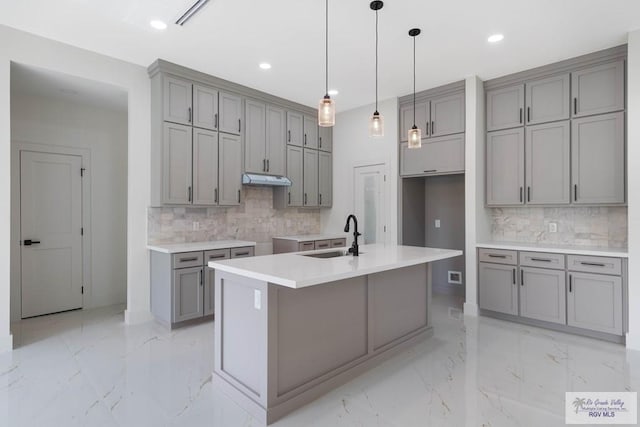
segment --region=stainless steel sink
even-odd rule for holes
[[[346,251],[342,250],[338,250],[340,251],[333,251],[317,253],[303,254],[298,254],[300,255],[308,257],[319,258],[332,258],[346,256],[351,254]]]

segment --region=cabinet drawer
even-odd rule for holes
[[[203,265],[203,254],[202,250],[197,252],[192,252],[178,253],[173,255],[173,268],[175,269],[191,267],[199,267]]]
[[[621,275],[622,271],[621,263],[621,259],[617,258],[585,256],[568,255],[568,270],[575,271],[615,275]]]
[[[331,240],[317,240],[319,241],[315,241],[315,249],[327,249],[331,247]]]
[[[343,238],[339,239],[333,239],[331,242],[331,246],[334,247],[345,247],[346,245],[346,238]]]
[[[519,262],[521,266],[527,266],[554,269],[559,269],[561,270],[565,268],[565,258],[563,254],[532,252],[519,252]]]
[[[230,259],[231,255],[230,249],[219,249],[217,250],[213,250],[205,251],[204,256],[205,264],[211,261],[216,261],[226,259]]]
[[[298,248],[299,251],[305,251],[314,250],[315,248],[315,242],[313,241],[309,241],[307,242],[300,242]]]
[[[517,263],[517,253],[516,251],[496,249],[485,249],[481,248],[479,251],[479,261],[486,262],[503,264],[516,265]]]
[[[230,251],[231,255],[230,253],[232,259],[235,258],[250,257],[254,256],[254,248],[252,247],[241,247],[239,248],[232,248]]]

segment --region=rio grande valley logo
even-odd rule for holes
[[[567,392],[565,401],[566,405],[565,420],[567,424],[635,424],[637,421],[637,392]]]

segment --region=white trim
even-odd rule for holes
[[[82,158],[82,167],[86,169],[82,181],[82,219],[84,231],[82,242],[82,277],[84,289],[83,300],[83,309],[92,307],[92,256],[91,197],[91,150],[87,148],[81,148],[35,143],[17,140],[12,140],[11,147],[11,208],[12,212],[11,221],[11,259],[17,263],[12,267],[10,304],[11,322],[17,322],[21,320],[21,271],[18,267],[20,262],[20,188],[20,152],[25,151],[56,154],[76,155]]]

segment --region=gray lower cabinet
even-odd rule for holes
[[[194,267],[174,270],[174,276],[172,288],[173,298],[173,322],[176,323],[201,317],[203,316],[204,303],[203,300],[203,288],[204,282],[203,271],[203,267]]]
[[[218,126],[218,90],[201,85],[193,84],[193,119],[192,124],[195,127],[211,130],[217,130]]]
[[[525,157],[526,161],[526,203],[530,205],[561,204],[570,204],[570,146],[571,142],[569,121],[559,122],[526,127]],[[492,167],[496,167],[495,163]]]
[[[482,309],[505,314],[518,315],[518,298],[517,273],[517,267],[513,265],[508,265],[479,262],[479,293],[478,297],[479,307]]]
[[[520,291],[520,316],[539,320],[561,324],[566,324],[566,276],[564,270],[559,270],[525,267],[520,267],[521,276]]]
[[[192,201],[192,146],[193,128],[189,126],[165,122],[163,132],[162,163],[163,172],[162,177],[162,198],[164,203],[169,204],[190,204]]]
[[[214,314],[215,300],[215,270],[207,267],[204,267],[204,281],[203,300],[204,304],[203,311],[203,316],[209,316]]]
[[[330,152],[332,151],[333,141],[333,127],[319,127],[318,146],[319,150]]]
[[[216,205],[219,201],[219,195],[218,180],[219,172],[218,168],[219,162],[218,132],[195,128],[193,129],[193,157],[192,161],[193,169],[193,196],[192,200],[194,205]]]
[[[400,141],[408,141],[408,132],[414,124],[421,130],[422,138],[425,138],[429,136],[428,127],[430,124],[430,105],[428,101],[424,102],[419,102],[415,104],[415,115],[414,112],[414,104],[405,104],[400,107]]]
[[[242,132],[242,98],[239,96],[223,92],[219,92],[219,131],[240,136]]]
[[[525,154],[524,133],[523,127],[514,129],[491,132],[487,133],[486,150],[486,202],[488,206],[511,205],[522,205],[524,201]]]
[[[624,112],[579,118],[572,121],[572,158],[573,204],[621,204],[625,202],[625,145]]]
[[[310,207],[318,206],[318,191],[319,187],[318,178],[318,151],[316,150],[304,148],[303,151],[303,206]]]
[[[304,132],[303,143],[304,148],[309,148],[318,149],[318,129],[317,118],[309,116],[304,116],[303,123]]]
[[[560,75],[531,81],[526,83],[526,124],[530,125],[562,120],[568,120],[570,116],[570,76],[568,72]]]
[[[618,335],[622,335],[623,329],[622,325],[623,321],[622,308],[623,299],[622,294],[622,277],[597,274],[576,272],[569,272],[569,288],[567,306],[567,325],[602,332]]]
[[[400,175],[405,176],[428,175],[438,175],[464,172],[464,133],[435,138],[423,139],[421,147],[416,149],[408,148],[407,143],[401,143],[400,152]]]
[[[590,115],[606,113],[622,110],[624,109],[625,78],[624,61],[620,60],[579,70],[572,73],[572,84],[573,102],[572,108],[573,117],[580,117]]]
[[[332,207],[332,157],[331,153],[319,151],[318,156],[318,205],[322,207]]]
[[[465,132],[465,93],[454,94],[432,99],[430,107],[431,119],[430,137],[436,137]]]
[[[346,238],[311,240],[301,241],[293,239],[273,237],[273,254],[292,252],[316,250],[335,248],[342,248],[346,246],[347,242]]]
[[[486,91],[486,97],[487,131],[492,131],[523,126],[524,122],[525,89],[524,84],[520,84],[512,86],[489,90]]]
[[[299,113],[291,111],[287,111],[287,144],[292,145],[303,147],[304,133],[303,115]]]
[[[220,159],[219,168],[219,205],[230,206],[239,205],[241,200],[242,151],[241,136],[233,135],[219,133],[219,155]]]
[[[169,122],[187,125],[191,124],[192,120],[192,83],[186,80],[179,79],[174,77],[165,77],[163,80],[163,117],[164,121]]]

